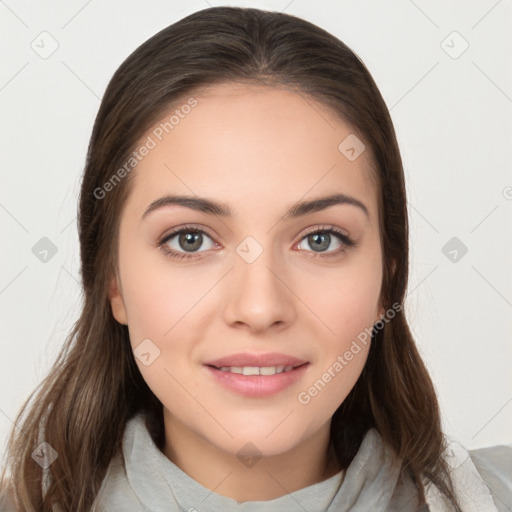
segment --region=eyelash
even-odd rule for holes
[[[335,251],[331,251],[324,254],[320,253],[314,253],[314,257],[318,257],[322,258],[329,257],[333,257],[345,252],[350,248],[357,246],[356,242],[336,227],[330,226],[321,226],[311,231],[305,233],[300,241],[301,241],[308,236],[316,234],[333,234],[338,237],[338,238],[342,244],[342,248]],[[208,237],[213,238],[207,232],[194,226],[185,226],[166,235],[158,241],[156,245],[163,251],[165,255],[177,260],[190,259],[196,259],[195,253],[190,254],[179,252],[169,249],[166,243],[177,235],[184,233],[199,233],[206,234]],[[306,252],[313,252],[315,251],[303,251]]]

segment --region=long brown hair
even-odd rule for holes
[[[90,511],[112,457],[120,450],[126,422],[140,410],[146,410],[151,434],[160,449],[164,443],[162,406],[143,379],[133,358],[127,327],[118,323],[112,315],[107,290],[109,281],[116,272],[119,219],[136,169],[114,184],[104,199],[98,192],[127,161],[144,134],[163,114],[209,85],[225,82],[242,82],[288,88],[318,101],[349,125],[371,151],[374,176],[378,185],[381,240],[383,253],[382,305],[386,309],[404,301],[408,275],[408,222],[403,168],[392,121],[382,96],[365,65],[343,42],[315,25],[294,16],[250,8],[216,7],[198,11],[160,31],[135,50],[118,68],[105,91],[91,135],[80,194],[78,217],[84,307],[49,374],[33,392],[21,408],[9,440],[7,469],[11,467],[10,484],[23,510],[46,512],[58,506],[63,510]],[[424,480],[432,482],[460,512],[446,464],[441,455],[446,448],[435,391],[402,312],[373,335],[368,359],[359,380],[332,417],[331,446],[342,468],[348,468],[368,429],[375,428],[403,462],[403,472],[411,476],[417,487],[420,501],[424,502]],[[43,471],[30,455],[44,439],[59,456],[49,467],[46,495],[42,493]],[[7,484],[5,468],[2,481]]]

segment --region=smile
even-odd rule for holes
[[[230,367],[216,367],[212,365],[203,365],[203,367],[214,380],[214,381],[225,389],[240,395],[256,398],[261,398],[277,394],[297,384],[304,376],[311,363],[304,363],[297,366],[272,366],[260,367],[256,366]]]
[[[279,365],[281,366],[269,366],[265,367],[249,366],[240,367],[240,366],[224,367],[218,368],[222,371],[246,375],[266,375],[264,376],[273,375],[279,373],[291,371],[295,367],[291,365],[289,366]]]

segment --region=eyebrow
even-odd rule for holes
[[[182,206],[211,215],[226,217],[231,217],[233,213],[232,209],[227,204],[196,196],[176,195],[167,195],[152,202],[144,212],[142,219],[146,218],[150,213],[156,210],[167,206],[174,205]],[[335,205],[350,205],[360,208],[369,218],[369,212],[367,207],[359,200],[345,194],[338,193],[332,195],[320,197],[309,201],[300,201],[292,205],[288,209],[282,218],[284,220],[301,216],[320,211]]]

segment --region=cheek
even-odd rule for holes
[[[378,315],[382,276],[381,262],[371,259],[355,259],[342,265],[337,270],[310,275],[302,286],[301,296],[312,311],[316,313],[324,326],[323,332],[335,343],[342,346],[358,335],[360,331],[372,326]]]
[[[170,337],[175,325],[185,316],[206,291],[202,289],[207,283],[203,286],[191,272],[183,272],[165,260],[164,256],[160,254],[157,260],[143,251],[134,249],[131,253],[127,251],[121,276],[124,298],[132,340],[135,345],[143,338],[166,339]]]
[[[324,410],[333,413],[344,400],[357,381],[365,365],[371,341],[371,329],[377,318],[382,276],[381,260],[368,253],[366,257],[349,258],[334,272],[317,273],[309,277],[302,290],[304,301],[319,318],[317,336],[317,342],[322,344],[315,369],[298,399],[299,403],[311,406],[309,410]]]
[[[193,346],[190,335],[194,328],[189,324],[195,317],[191,308],[201,297],[201,290],[194,289],[186,282],[186,274],[168,270],[167,273],[156,266],[137,273],[135,267],[125,274],[126,284],[125,289],[129,336],[136,363],[145,382],[162,403],[169,407],[177,407],[186,408],[188,394],[184,393],[182,385],[188,377],[185,371],[185,363]],[[145,353],[149,353],[149,362],[141,356]],[[192,389],[191,381],[187,381],[187,389]],[[168,403],[171,396],[172,402]]]
[[[140,280],[136,279],[128,286],[126,286],[126,300],[125,300],[132,344],[135,346],[144,338],[157,339],[162,339],[167,331],[172,328],[180,311],[180,297],[174,293],[170,293],[168,289],[166,290],[162,281],[155,282],[148,279]]]

